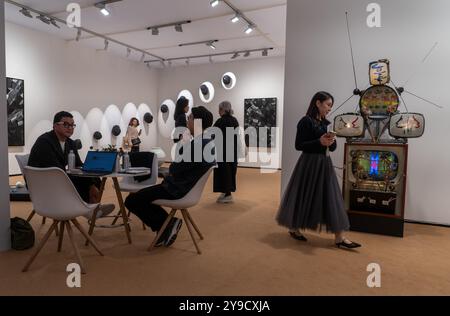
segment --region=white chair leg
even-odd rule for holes
[[[66,221],[65,223],[70,241],[74,250],[78,261],[81,268],[81,273],[84,274],[86,273],[85,266],[79,251],[78,247],[76,246],[72,230],[71,226],[69,221]]]
[[[22,270],[22,272],[26,272],[37,256],[42,249],[45,244],[48,240],[50,236],[55,228],[58,222],[54,222],[49,229],[45,235],[42,240],[39,244],[30,258]]]
[[[200,254],[201,254],[201,252],[195,239],[195,237],[192,230],[191,226],[191,222],[190,222],[188,217],[186,214],[186,210],[184,209],[185,210],[181,210],[182,214],[189,232],[192,240],[197,250],[197,253]]]
[[[170,221],[174,216],[177,210],[176,209],[172,209],[166,220],[163,224],[161,228],[158,232],[156,236],[148,249],[148,251],[151,251],[155,246],[160,237],[163,233],[164,231],[167,227]]]

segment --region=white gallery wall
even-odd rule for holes
[[[2,251],[10,249],[10,216],[9,193],[8,186],[9,182],[7,170],[8,170],[8,164],[7,155],[3,154],[0,157],[0,251]],[[7,152],[7,126],[6,95],[3,89],[0,95],[0,120],[5,123],[0,124],[0,152],[5,153]],[[5,74],[5,54],[4,27],[3,29],[4,21],[4,2],[0,0],[0,86],[6,87]]]
[[[25,147],[9,147],[9,174],[20,174],[14,155],[18,153],[28,153],[39,135],[51,129],[53,116],[57,111],[66,110],[74,114],[77,126],[72,139],[82,139],[83,148],[80,152],[83,158],[91,145],[95,148],[114,144],[121,145],[130,118],[136,116],[140,118],[143,131],[141,137],[143,150],[156,146],[157,138],[157,126],[156,122],[158,70],[150,70],[142,64],[126,60],[103,51],[97,51],[74,42],[67,42],[49,34],[33,30],[10,23],[6,23],[6,76],[25,80]],[[156,119],[149,125],[141,121],[145,112],[151,112]],[[111,130],[114,125],[121,126],[122,134],[117,137],[112,137]],[[98,142],[94,142],[92,136],[95,131],[100,131],[104,137]]]
[[[167,98],[175,102],[180,92],[186,89],[192,94],[194,107],[203,105],[214,114],[214,121],[219,118],[218,109],[219,103],[226,100],[231,102],[236,117],[240,125],[244,128],[244,100],[248,98],[277,98],[277,126],[281,127],[283,122],[284,86],[284,57],[267,57],[258,59],[248,60],[243,59],[230,62],[178,67],[171,68],[167,67],[160,73],[158,97],[161,105]],[[277,147],[268,152],[264,149],[259,150],[261,154],[257,155],[258,151],[255,147],[249,149],[252,156],[259,159],[255,162],[243,161],[238,164],[242,166],[257,167],[261,166],[268,169],[281,168],[281,141],[279,141]],[[214,99],[209,103],[202,102],[199,95],[199,88],[204,81],[210,81],[215,89]],[[236,86],[230,90],[226,90],[222,87],[221,78],[227,72],[232,72],[237,76]],[[163,134],[159,133],[159,144],[168,156],[174,142]],[[280,132],[279,140],[282,136]]]
[[[300,118],[305,114],[311,98],[316,91],[327,90],[335,96],[338,105],[351,96],[354,87],[353,74],[344,11],[348,11],[355,57],[358,86],[362,90],[368,87],[368,63],[377,59],[388,58],[391,63],[391,78],[396,85],[401,85],[409,79],[406,89],[445,107],[441,110],[405,93],[403,97],[410,111],[424,113],[426,118],[426,129],[423,138],[409,140],[407,189],[405,215],[406,219],[433,223],[450,224],[447,199],[450,193],[448,177],[450,173],[450,150],[446,138],[450,133],[450,97],[448,93],[450,61],[449,21],[450,2],[446,0],[398,0],[394,1],[384,0],[375,1],[381,6],[381,28],[368,28],[366,21],[369,14],[366,10],[367,5],[374,1],[336,0],[288,0],[287,15],[287,39],[283,147],[282,192],[286,186],[294,166],[300,154],[294,148],[296,126]],[[338,149],[332,156],[335,165],[342,168],[344,139],[338,139]],[[355,97],[335,114],[354,111],[359,99]],[[437,41],[436,48],[423,64],[421,62]],[[405,106],[401,105],[400,110],[405,111]]]

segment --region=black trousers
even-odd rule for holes
[[[230,193],[236,191],[236,181],[237,167],[237,163],[233,162],[220,162],[222,163],[217,163],[218,167],[214,169],[213,190],[215,192]]]
[[[155,232],[160,230],[164,222],[167,218],[168,214],[161,206],[152,204],[153,201],[160,199],[174,200],[177,199],[167,192],[165,188],[160,184],[147,188],[143,189],[135,193],[131,193],[126,199],[124,203],[128,210],[139,218]]]
[[[100,178],[83,177],[69,176],[70,179],[74,185],[80,196],[86,203],[90,203],[90,198],[89,194],[91,185],[95,185],[100,190],[101,182]]]

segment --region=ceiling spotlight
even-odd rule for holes
[[[254,29],[254,26],[249,24],[247,27],[247,29],[245,31],[246,34],[250,34]]]
[[[211,7],[215,7],[219,4],[219,0],[211,0],[210,3]]]
[[[250,52],[248,51],[242,56],[245,57],[249,57],[250,56]]]
[[[188,65],[189,67],[190,62],[189,58],[187,58],[185,62],[187,66]]]
[[[51,18],[50,23],[57,28],[61,28],[60,27],[53,18],[52,20]]]
[[[140,61],[141,62],[143,62],[145,58],[145,55],[147,54],[143,53],[142,54]]]
[[[81,34],[81,29],[78,28],[77,32],[76,41],[78,42],[80,40]]]
[[[262,55],[263,57],[267,57],[268,55],[268,50],[266,49],[262,51]]]
[[[232,59],[237,59],[235,58],[239,57],[239,53],[235,52],[231,58]]]
[[[108,49],[109,45],[109,42],[106,38],[104,41],[104,50],[106,51]]]
[[[102,1],[104,2],[100,2],[93,5],[98,8],[99,8],[101,13],[105,16],[109,16],[110,14],[109,10],[108,10],[106,5],[106,1]]]
[[[213,45],[213,41],[208,41],[210,42],[205,43],[209,48],[210,46],[210,48],[215,50],[216,48],[214,44]]]
[[[49,25],[50,23],[50,19],[45,16],[41,15],[37,16],[36,18],[40,20],[44,23]]]
[[[23,14],[25,16],[30,18],[34,18],[33,17],[30,12],[30,11],[24,8],[22,8],[19,12]]]
[[[168,62],[168,66],[171,67],[172,66],[172,62],[170,59]]]
[[[159,29],[157,28],[152,28],[151,31],[152,31],[152,35],[159,35]]]
[[[183,32],[183,29],[181,24],[176,24],[175,27],[176,32]]]
[[[127,59],[129,57],[131,53],[131,49],[127,47]]]
[[[236,14],[231,20],[232,23],[235,23],[239,21],[240,19],[239,14]]]

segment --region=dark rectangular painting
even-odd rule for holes
[[[24,146],[24,80],[12,78],[6,78],[7,87],[6,91],[7,103],[8,125],[8,146]]]
[[[275,147],[276,135],[272,134],[271,128],[276,126],[277,98],[254,98],[252,99],[245,99],[244,108],[245,106],[244,124],[244,128],[253,127],[257,129],[258,147]],[[248,134],[246,134],[245,141],[247,146],[249,146]],[[261,129],[265,129],[267,133],[261,133]]]

